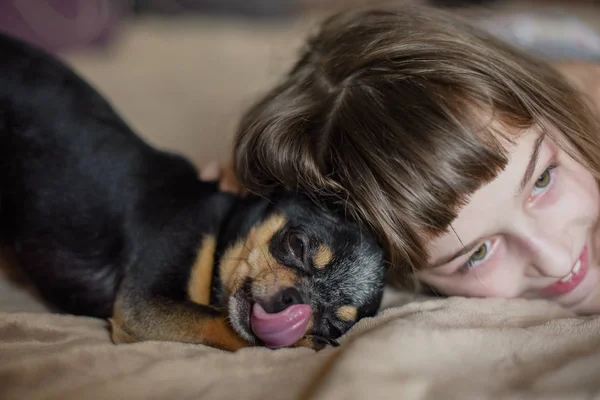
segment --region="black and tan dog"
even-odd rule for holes
[[[97,92],[58,60],[17,40],[1,36],[0,45],[0,225],[3,241],[13,248],[18,263],[37,286],[43,297],[66,312],[111,319],[114,342],[164,340],[206,344],[231,351],[256,344],[270,347],[305,346],[318,349],[342,335],[361,317],[374,315],[381,301],[384,275],[383,251],[374,240],[357,226],[299,196],[284,193],[268,201],[257,197],[240,198],[219,192],[215,183],[200,182],[195,168],[183,158],[150,147],[135,134]]]

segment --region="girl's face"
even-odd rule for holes
[[[542,140],[538,130],[532,129],[521,136],[510,149],[509,162],[505,169],[495,180],[479,189],[461,211],[448,232],[432,241],[427,247],[430,267],[419,272],[419,278],[443,294],[472,297],[519,297],[552,299],[565,307],[580,313],[600,313],[600,259],[598,225],[600,202],[597,183],[591,173],[570,157],[548,138]]]

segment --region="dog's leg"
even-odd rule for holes
[[[252,345],[241,338],[228,323],[226,313],[213,307],[197,304],[189,301],[179,302],[173,301],[167,298],[151,297],[127,292],[122,288],[115,304],[113,316],[110,320],[112,328],[112,339],[114,343],[128,343],[151,340],[171,341],[202,344],[230,351],[234,351]]]

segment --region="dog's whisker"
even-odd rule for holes
[[[249,246],[248,241],[249,238],[247,237],[244,241],[243,243],[244,249],[248,251],[249,252],[253,251],[251,250],[253,249]]]
[[[273,265],[271,264],[270,259],[266,254],[264,248],[261,248],[260,250],[262,255],[266,261],[267,267],[269,268],[270,272],[274,274],[277,278],[277,274],[275,273],[275,269]]]
[[[248,261],[248,258],[240,257],[225,257],[220,260],[222,261]]]

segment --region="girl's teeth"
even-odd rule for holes
[[[574,274],[578,273],[581,268],[581,262],[579,259],[573,268],[572,271]]]
[[[573,274],[573,272],[570,272],[569,274],[564,277],[559,281],[562,283],[564,283],[568,281],[572,278]]]
[[[573,276],[573,275],[578,273],[581,268],[581,262],[579,259],[576,264],[574,266],[571,272],[564,277],[559,281],[562,283],[564,283],[570,280]]]

